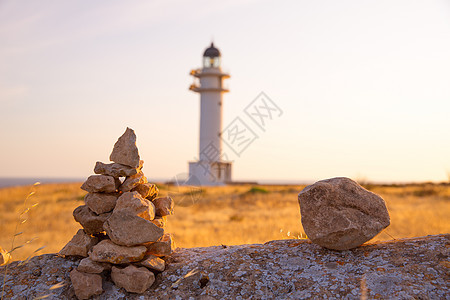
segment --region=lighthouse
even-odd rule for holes
[[[223,84],[224,80],[231,76],[221,70],[221,52],[211,43],[210,47],[205,50],[203,56],[203,67],[200,69],[194,69],[189,74],[194,77],[194,82],[188,89],[200,94],[200,127],[199,150],[198,161],[189,162],[189,176],[188,183],[195,185],[223,185],[231,181],[231,162],[224,160],[222,149],[222,141],[221,137],[222,129],[223,101],[223,94],[230,91]]]

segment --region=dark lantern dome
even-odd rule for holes
[[[215,48],[213,43],[211,43],[211,46],[205,50],[203,57],[208,57],[212,58],[219,57],[221,56],[220,51],[216,48]]]

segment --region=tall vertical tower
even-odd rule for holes
[[[231,162],[223,160],[222,153],[222,143],[221,136],[222,128],[223,94],[230,91],[223,86],[223,80],[230,77],[229,74],[223,72],[221,68],[221,54],[212,42],[210,47],[206,49],[203,55],[203,67],[200,69],[194,69],[190,73],[194,78],[194,82],[189,89],[200,94],[200,128],[199,157],[198,161],[189,163],[189,178],[188,183],[192,184],[211,185],[222,185],[231,181]]]

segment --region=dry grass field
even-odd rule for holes
[[[304,186],[262,186],[240,185],[200,188],[170,186],[159,184],[161,196],[170,195],[176,201],[175,215],[169,217],[167,232],[174,233],[177,246],[184,247],[254,243],[263,243],[270,240],[305,237],[301,226],[297,194]],[[22,260],[31,255],[57,252],[67,243],[80,227],[73,219],[72,212],[75,207],[82,205],[85,192],[80,189],[80,182],[70,184],[50,184],[34,186],[35,193],[24,202],[33,187],[29,186],[0,189],[0,245],[7,250],[11,250],[11,243],[15,234],[14,246],[25,245],[12,253],[14,260]],[[374,185],[365,187],[385,198],[391,217],[391,225],[373,240],[385,240],[445,233],[450,232],[450,184],[422,184],[402,186],[384,186]],[[21,211],[29,207],[31,209],[21,216]],[[44,245],[46,247],[36,253],[33,252]],[[30,207],[37,202],[36,207]]]

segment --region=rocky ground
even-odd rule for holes
[[[450,234],[445,234],[362,246],[352,250],[340,251],[328,250],[304,240],[279,240],[262,244],[182,249],[178,248],[172,256],[165,271],[158,274],[155,283],[142,295],[130,294],[114,286],[110,280],[104,280],[104,293],[94,299],[287,299],[321,298],[330,299],[336,298],[349,299],[371,298],[392,299],[450,299]],[[78,265],[79,260],[63,258],[48,254],[32,258],[28,263],[21,265],[19,261],[10,264],[5,278],[5,266],[0,267],[0,287],[5,282],[5,299],[33,299],[47,295],[49,299],[76,299],[70,283],[69,272]]]

